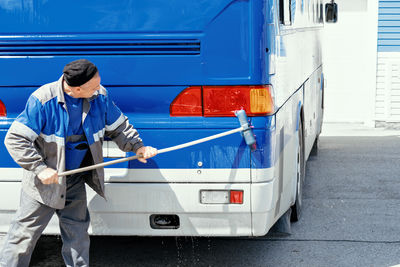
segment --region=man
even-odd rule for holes
[[[132,151],[144,157],[138,159],[145,164],[146,159],[156,155],[157,149],[144,146],[137,132],[118,108],[109,98],[107,90],[101,86],[99,73],[95,65],[88,60],[82,59],[67,64],[64,68],[62,77],[57,81],[40,87],[29,97],[25,109],[12,124],[5,138],[5,144],[11,156],[24,170],[21,193],[20,206],[6,236],[4,246],[0,255],[0,267],[28,266],[35,244],[54,213],[58,214],[61,236],[63,241],[62,254],[66,266],[89,266],[89,237],[87,232],[90,219],[87,206],[85,183],[92,187],[97,193],[104,197],[104,168],[65,177],[60,177],[56,173],[103,162],[102,145],[104,136],[111,138],[124,151]]]

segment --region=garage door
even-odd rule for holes
[[[378,33],[378,40],[377,75],[377,86],[376,95],[375,116],[376,122],[400,122],[400,1],[388,0],[379,0]]]

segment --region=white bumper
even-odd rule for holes
[[[275,206],[273,196],[274,181],[269,182],[252,184],[246,183],[224,184],[220,183],[169,183],[106,183],[106,200],[87,187],[87,195],[91,219],[90,233],[94,235],[126,235],[149,236],[241,236],[264,235],[273,224],[275,215],[272,211]],[[0,203],[0,232],[7,232],[11,220],[19,204],[20,182],[2,182],[0,188],[0,196],[4,199]],[[243,190],[243,204],[200,204],[200,190]],[[150,218],[152,214],[178,215],[179,219],[179,227],[175,229],[153,229],[150,224]],[[58,220],[55,215],[44,232],[48,234],[59,234]]]

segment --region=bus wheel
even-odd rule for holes
[[[310,156],[316,156],[318,155],[319,143],[319,137],[318,134],[313,144],[310,154]]]
[[[300,121],[299,125],[298,136],[299,144],[297,150],[297,157],[296,169],[297,177],[296,196],[295,203],[292,207],[291,220],[293,222],[299,221],[301,216],[302,200],[302,196],[303,188],[305,177],[305,171],[304,150],[304,146],[303,133],[302,122]]]

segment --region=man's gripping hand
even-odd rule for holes
[[[142,157],[138,158],[139,161],[143,163],[147,163],[147,161],[146,159],[150,158],[156,155],[157,155],[158,152],[157,149],[150,146],[142,146],[144,147],[140,147],[136,152],[137,155],[142,155]]]
[[[57,171],[51,168],[46,168],[38,174],[38,178],[40,179],[43,184],[51,184],[58,183],[58,175]]]

